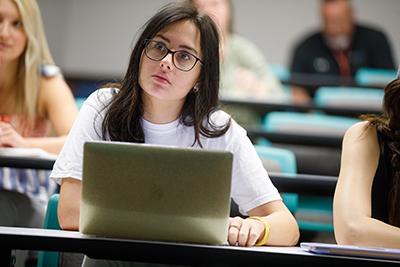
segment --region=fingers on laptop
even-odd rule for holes
[[[233,217],[235,218],[230,218],[229,222],[228,237],[228,242],[230,245],[249,246],[254,246],[259,238],[263,231],[263,225],[259,222],[255,220],[244,219],[239,217]]]

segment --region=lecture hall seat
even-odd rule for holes
[[[264,118],[263,126],[266,131],[273,132],[299,133],[325,135],[343,135],[347,128],[359,121],[358,119],[314,113],[280,112],[269,112]],[[332,205],[332,198],[323,197],[298,195],[298,205],[295,214],[300,230],[304,230],[320,232],[333,232]],[[331,162],[317,162],[318,155],[314,155],[316,160],[308,163],[318,169],[320,164],[331,164]],[[292,146],[294,153],[297,146]]]

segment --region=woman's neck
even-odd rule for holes
[[[172,122],[179,118],[181,114],[182,107],[184,103],[180,104],[175,101],[156,100],[156,99],[148,97],[143,97],[143,104],[144,110],[143,115],[144,119],[150,122],[157,124],[164,124]]]
[[[2,64],[0,61],[0,114],[10,114],[14,112],[15,106],[15,101],[17,86],[17,64]]]
[[[0,95],[6,95],[10,93],[11,91],[15,90],[16,84],[16,80],[17,74],[18,64],[16,61],[12,63],[2,63],[0,60]]]

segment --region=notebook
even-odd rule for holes
[[[400,249],[396,249],[377,247],[354,246],[350,245],[342,245],[322,243],[302,242],[299,246],[307,251],[319,254],[337,255],[348,256],[362,257],[375,258],[387,259],[396,260],[400,260]]]
[[[228,151],[208,150],[139,144],[111,142],[88,142],[84,144],[82,191],[80,211],[80,233],[88,235],[144,240],[163,241],[208,244],[226,244],[230,207],[231,176],[233,155]]]

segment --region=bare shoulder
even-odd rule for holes
[[[74,98],[72,92],[70,88],[64,79],[62,75],[56,75],[51,77],[41,77],[40,81],[39,104],[39,110],[44,114],[49,114],[50,111],[56,109],[60,107],[60,105],[64,106],[68,106],[75,105]]]
[[[376,146],[378,145],[377,138],[377,134],[376,127],[371,124],[371,123],[367,121],[363,121],[355,124],[348,128],[344,136],[343,140],[343,144],[345,145],[350,143],[355,144],[361,144],[367,146]]]
[[[65,91],[70,91],[70,87],[69,87],[64,79],[62,75],[55,75],[57,76],[47,77],[42,76],[40,82],[40,86],[41,92],[45,93],[46,94],[54,92]]]
[[[57,76],[47,77],[43,77],[42,75],[40,82],[40,87],[39,100],[43,103],[47,103],[50,101],[56,101],[57,99],[61,99],[66,97],[69,98],[72,96],[72,92],[70,88],[64,79],[62,75],[55,75]]]

